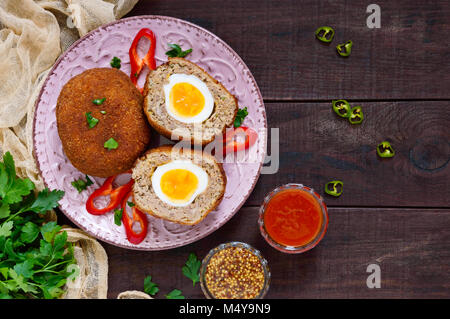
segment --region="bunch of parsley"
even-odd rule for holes
[[[55,222],[44,223],[44,214],[58,205],[58,201],[64,196],[64,192],[57,190],[51,191],[47,188],[36,195],[34,183],[28,179],[21,179],[16,176],[15,165],[12,155],[7,151],[0,163],[0,299],[17,298],[58,298],[63,292],[63,287],[67,281],[69,276],[75,274],[76,268],[68,267],[76,262],[73,253],[73,247],[67,241],[67,233]]]

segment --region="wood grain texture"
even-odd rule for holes
[[[268,125],[272,128],[279,128],[280,162],[279,170],[276,174],[261,175],[256,187],[246,204],[251,205],[260,205],[265,195],[277,186],[292,182],[307,185],[324,195],[324,186],[328,181],[337,179],[344,181],[344,192],[340,198],[325,197],[327,204],[333,206],[388,206],[392,207],[407,206],[450,207],[450,102],[433,102],[429,101],[417,102],[355,102],[351,105],[362,105],[365,119],[361,125],[352,125],[346,120],[338,117],[332,110],[331,103],[266,103]],[[395,157],[388,159],[380,159],[376,153],[376,146],[384,140],[390,141],[396,152]]]
[[[201,260],[209,250],[221,243],[235,240],[247,242],[259,250],[268,261],[272,274],[272,282],[267,298],[397,298],[448,297],[450,289],[450,210],[416,210],[341,208],[330,209],[329,214],[330,221],[329,228],[322,242],[311,251],[298,255],[288,255],[277,251],[268,245],[261,236],[256,225],[258,208],[244,208],[217,232],[193,244],[172,250],[156,252],[142,252],[127,250],[104,244],[109,258],[109,281],[108,298],[115,298],[122,290],[142,290],[144,277],[151,275],[153,281],[159,284],[160,291],[155,298],[164,298],[164,294],[175,288],[182,290],[186,298],[204,298],[198,283],[194,288],[190,279],[183,276],[181,270],[190,252],[195,252]],[[367,266],[374,263],[381,267],[381,289],[370,289],[366,287]]]
[[[243,59],[254,75],[265,99],[301,100],[346,98],[351,99],[450,99],[450,64],[444,62],[450,58],[450,48],[447,37],[450,32],[450,2],[446,0],[424,1],[413,1],[407,0],[395,1],[381,0],[376,2],[381,8],[381,29],[369,29],[366,25],[368,1],[359,0],[346,1],[288,0],[273,1],[267,0],[228,1],[216,0],[204,1],[198,0],[141,0],[127,16],[150,14],[172,16],[192,22],[216,34],[232,47]],[[330,46],[321,44],[314,36],[314,30],[323,25],[332,26],[337,32]],[[335,45],[351,40],[354,44],[351,56],[347,59],[337,56]]]
[[[280,146],[280,167],[276,174],[262,175],[246,204],[229,222],[208,237],[184,247],[157,252],[143,252],[128,250],[103,243],[109,257],[109,299],[126,290],[143,290],[143,279],[150,274],[160,289],[157,299],[176,287],[188,298],[204,298],[201,290],[182,274],[181,269],[191,251],[202,259],[211,248],[228,241],[244,241],[259,249],[268,261],[272,272],[272,282],[267,298],[450,298],[450,76],[450,47],[446,38],[450,31],[450,2],[446,0],[420,1],[376,1],[382,10],[381,29],[371,30],[366,27],[368,1],[266,0],[226,1],[218,0],[140,0],[128,16],[149,14],[173,16],[192,22],[218,35],[240,55],[253,73],[265,100],[269,127],[279,128]],[[311,251],[298,255],[282,254],[268,245],[260,235],[256,224],[258,208],[266,194],[275,187],[290,182],[304,183],[322,194],[325,183],[333,178],[344,181],[344,194],[339,198],[324,197],[329,209],[330,222],[327,234],[321,243]],[[363,107],[365,121],[359,126],[353,126],[333,113],[330,101],[337,98],[344,98]],[[314,38],[315,28],[327,24],[335,28],[336,36],[331,46],[323,45]],[[367,266],[373,262],[381,267],[381,289],[370,289],[366,287]],[[397,152],[395,158],[383,160],[377,157],[375,147],[382,140],[389,140]],[[348,40],[354,41],[353,53],[347,60],[336,55],[335,46]],[[61,215],[60,223],[72,224]]]

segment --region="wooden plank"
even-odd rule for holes
[[[241,56],[256,78],[265,99],[276,100],[301,100],[346,98],[351,99],[450,99],[450,64],[445,62],[450,58],[450,49],[446,35],[450,34],[450,2],[446,0],[428,1],[415,1],[407,0],[395,1],[381,0],[376,2],[381,8],[381,29],[369,29],[366,25],[366,8],[370,2],[360,0],[350,1],[281,1],[259,0],[233,1],[211,0],[206,2],[199,0],[141,0],[127,16],[148,14],[173,16],[190,21],[213,32],[224,40]],[[330,46],[323,45],[314,38],[314,31],[322,25],[330,25],[336,29],[335,38]],[[339,57],[334,46],[351,39],[354,44],[351,56],[347,59]]]
[[[346,120],[335,115],[330,103],[267,103],[266,108],[269,128],[279,128],[280,146],[280,166],[277,174],[261,175],[255,189],[246,204],[251,205],[260,205],[265,195],[277,186],[292,182],[308,185],[323,195],[325,182],[336,179],[344,181],[344,193],[340,198],[326,197],[327,204],[333,206],[387,206],[391,207],[406,206],[450,207],[450,111],[449,102],[355,102],[351,105],[362,105],[365,119],[361,125],[352,125]],[[380,159],[376,153],[376,147],[382,140],[389,140],[396,151],[395,157],[388,159]]]
[[[167,251],[153,252],[143,252],[127,250],[104,244],[109,260],[109,298],[116,298],[121,291],[138,289],[142,291],[144,278],[149,274],[161,289],[156,298],[164,298],[164,294],[175,288],[181,289],[187,298],[204,298],[198,283],[194,288],[190,279],[183,276],[181,270],[190,252],[195,252],[199,258],[203,258],[210,249],[221,243],[235,240],[247,242],[260,250],[268,261],[272,274],[272,282],[267,298],[450,298],[450,210],[393,209],[335,208],[329,210],[330,221],[328,231],[322,242],[311,251],[298,255],[289,255],[281,253],[269,246],[260,235],[256,224],[258,208],[244,208],[220,229],[206,238],[187,246]],[[381,270],[381,289],[369,289],[366,284],[368,264],[378,264]]]

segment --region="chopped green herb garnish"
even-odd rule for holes
[[[130,207],[134,207],[135,205],[133,202],[129,201],[127,201],[128,206]]]
[[[83,192],[82,191],[87,189],[87,187],[93,184],[93,181],[87,176],[89,175],[85,175],[86,179],[86,181],[81,178],[77,180],[72,181],[71,183],[74,188],[76,188],[79,193]]]
[[[119,69],[121,68],[121,60],[117,57],[113,57],[113,58],[110,63],[111,67]]]
[[[144,280],[144,292],[150,295],[155,295],[159,290],[158,285],[154,283],[151,281],[152,277],[151,276],[147,276]]]
[[[238,109],[234,123],[234,127],[236,128],[241,126],[243,121],[248,114],[247,107],[246,107],[242,109]]]
[[[185,297],[183,296],[181,291],[177,289],[174,289],[166,295],[165,294],[166,299],[185,299]]]
[[[123,209],[115,209],[114,212],[114,222],[117,226],[121,226],[122,224],[121,219],[122,221]]]
[[[93,117],[91,113],[93,112],[88,112],[86,113],[85,114],[88,126],[90,127],[88,128],[92,128],[94,127],[98,124],[99,120],[97,118]]]
[[[96,105],[102,105],[103,103],[106,99],[107,98],[104,98],[100,99],[94,99],[92,102]]]
[[[100,113],[102,114],[106,114],[107,112],[103,110],[101,110]]]
[[[181,47],[177,44],[172,44],[168,43],[168,46],[173,49],[168,51],[165,54],[169,56],[170,57],[184,57],[188,55],[188,54],[192,52],[192,49],[189,49],[185,51],[183,51]]]
[[[193,286],[195,286],[195,282],[199,282],[200,277],[199,274],[199,270],[201,265],[201,261],[197,259],[196,255],[192,252],[189,256],[185,266],[182,267],[182,272],[185,276],[193,281]]]
[[[104,144],[104,148],[107,148],[108,150],[117,149],[118,145],[118,142],[113,138],[111,138],[107,140]]]

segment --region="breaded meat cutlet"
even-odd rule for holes
[[[125,73],[115,68],[94,68],[85,71],[69,80],[62,89],[57,102],[56,113],[58,131],[65,154],[73,165],[83,173],[94,176],[107,177],[127,171],[131,169],[136,159],[147,150],[150,140],[150,128],[143,110],[143,98],[141,94]]]

